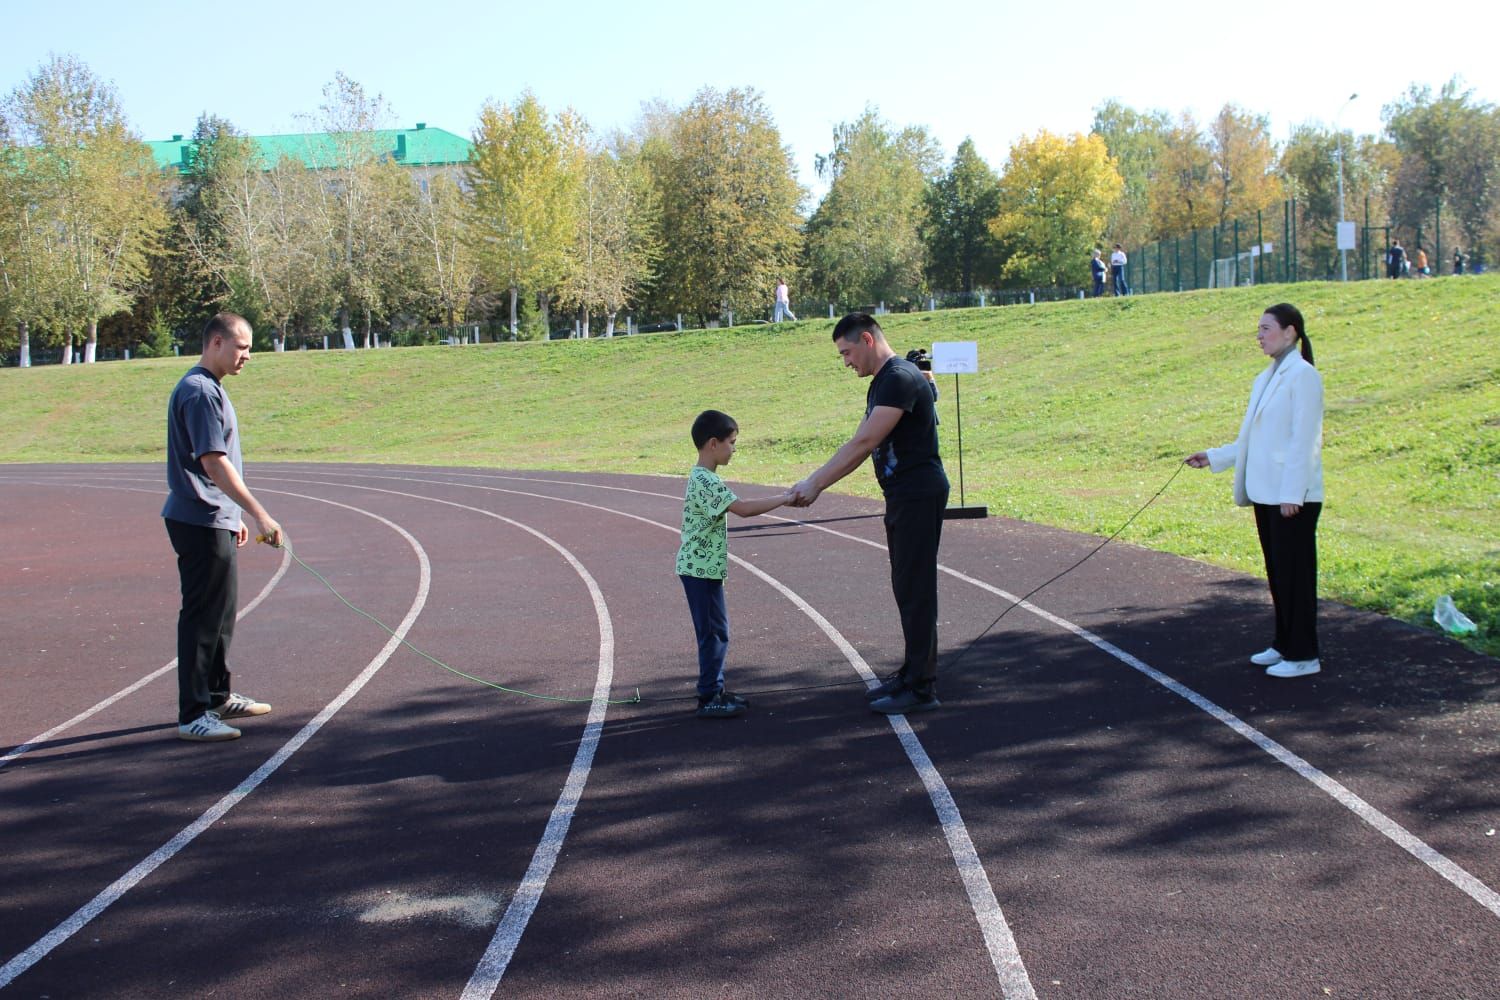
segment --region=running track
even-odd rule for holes
[[[247,478],[286,528],[294,550],[353,602],[435,657],[483,678],[574,702],[518,698],[445,673],[348,609],[284,554],[258,545],[242,552],[236,687],[277,706],[233,744],[197,747],[173,738],[176,574],[158,515],[163,487],[157,466],[0,466],[0,620],[6,647],[0,679],[0,991],[23,997],[527,996],[1500,997],[1500,678],[1494,661],[1400,623],[1324,604],[1325,674],[1273,682],[1243,660],[1265,644],[1266,602],[1261,582],[1115,542],[964,651],[1007,603],[1087,552],[1097,539],[1001,520],[949,523],[942,551],[943,710],[905,723],[866,711],[861,679],[890,670],[899,644],[876,503],[828,495],[811,509],[732,523],[730,683],[754,702],[744,719],[706,723],[691,717],[692,637],[672,562],[681,485],[673,479],[389,467],[258,464]]]

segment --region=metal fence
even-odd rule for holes
[[[1362,205],[1363,222],[1356,218],[1356,248],[1340,254],[1331,220],[1311,219],[1295,198],[1252,216],[1148,244],[1130,253],[1126,280],[1133,294],[1319,280],[1340,280],[1346,263],[1348,280],[1366,280],[1387,277],[1386,256],[1394,240],[1400,240],[1409,257],[1420,247],[1427,255],[1429,276],[1458,273],[1479,273],[1486,269],[1486,247],[1479,245],[1458,250],[1451,222],[1445,248],[1442,206],[1436,203],[1418,224],[1405,226],[1373,222],[1369,198]]]
[[[824,319],[832,321],[850,312],[865,312],[876,316],[952,309],[1020,305],[1085,298],[1087,291],[1079,286],[1044,286],[1032,288],[982,288],[969,292],[940,291],[889,301],[839,303],[823,298],[800,298],[792,301],[790,313],[797,320]],[[739,327],[771,324],[773,319],[773,307],[769,304],[762,309],[725,313],[704,323],[697,317],[684,314],[667,315],[621,314],[616,326],[615,336],[686,329]],[[553,340],[582,335],[576,324],[572,329],[553,330]],[[595,321],[593,336],[599,336],[599,323]]]

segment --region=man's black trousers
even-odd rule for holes
[[[937,565],[944,510],[947,506],[948,490],[938,495],[921,498],[887,498],[884,520],[890,561],[892,589],[899,610],[905,648],[900,674],[910,688],[929,690],[937,677]]]
[[[227,656],[237,613],[236,535],[228,530],[191,525],[170,519],[164,521],[177,558],[181,584],[182,602],[177,631],[179,706],[179,724],[187,724],[224,701],[231,690]]]

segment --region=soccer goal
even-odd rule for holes
[[[1255,244],[1250,248],[1235,255],[1214,260],[1210,278],[1212,287],[1225,287],[1248,286],[1256,284],[1257,279],[1266,280],[1266,276],[1274,273],[1267,260],[1273,253],[1273,243]],[[1258,266],[1262,272],[1261,276],[1256,274]]]

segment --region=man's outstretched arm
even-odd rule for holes
[[[852,437],[821,467],[793,487],[796,507],[810,505],[822,491],[836,483],[856,469],[894,429],[905,412],[898,407],[877,405],[861,423]]]

